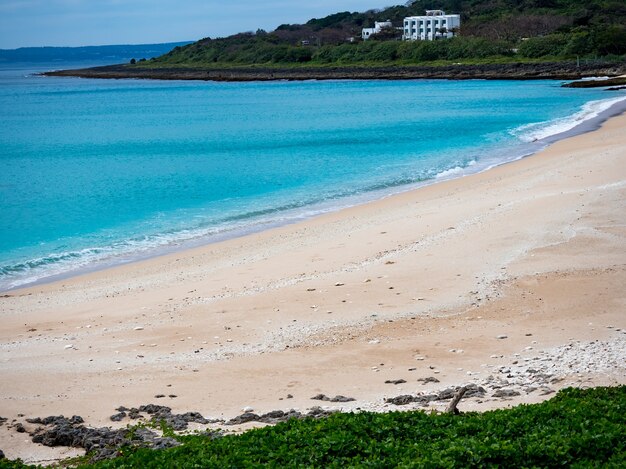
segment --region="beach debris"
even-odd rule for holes
[[[396,385],[406,383],[406,380],[402,379],[397,379],[395,380],[387,380],[386,379],[385,384],[392,384]]]
[[[139,331],[144,330],[144,327],[142,326],[138,326],[134,327],[135,332],[136,331]]]
[[[466,392],[467,392],[468,388],[467,386],[462,386],[464,387],[459,388],[455,394],[445,412],[457,415],[461,413],[457,408],[458,404],[463,397]]]
[[[251,406],[247,406],[242,409],[242,411],[245,413],[249,413],[254,411],[254,410]]]
[[[372,344],[379,344],[380,342],[380,340],[378,339],[375,339],[371,340],[367,343]]]
[[[67,344],[69,345],[65,345],[64,348],[64,349],[68,350],[66,349],[71,349],[73,348],[73,344]]]
[[[346,397],[342,395],[336,395],[335,397],[331,398],[327,396],[324,394],[319,394],[310,398],[313,400],[318,400],[330,402],[349,402],[354,401],[357,399],[349,397]]]
[[[336,288],[337,287],[346,285],[344,283],[339,282],[335,283]]]
[[[509,337],[506,335],[503,334],[496,336],[496,338],[502,340],[502,339],[506,339]]]

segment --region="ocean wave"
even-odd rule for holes
[[[626,96],[621,96],[615,98],[591,101],[583,105],[579,111],[572,115],[562,118],[549,121],[527,124],[513,129],[510,133],[517,138],[524,142],[533,142],[547,138],[570,130],[584,122],[596,117],[617,103],[626,100]]]
[[[248,207],[246,211],[223,216],[220,220],[209,220],[202,217],[189,217],[190,220],[200,218],[194,226],[181,226],[157,233],[143,235],[112,242],[103,240],[101,245],[72,250],[59,248],[57,252],[48,253],[44,256],[7,263],[0,265],[0,291],[18,288],[56,277],[71,275],[146,258],[189,246],[212,242],[266,229],[273,226],[280,226],[358,204],[375,197],[371,194],[396,193],[398,188],[436,178],[447,173],[451,176],[462,167],[456,167],[440,172],[432,171],[410,175],[398,176],[357,187],[347,188],[291,201],[278,202],[273,206]]]
[[[435,175],[435,179],[448,179],[460,176],[468,172],[468,168],[473,166],[478,162],[475,160],[471,160],[464,166],[459,165],[449,169],[444,170]]]

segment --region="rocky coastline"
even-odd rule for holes
[[[167,67],[151,68],[144,65],[136,66],[123,64],[72,70],[47,71],[41,74],[47,76],[55,76],[108,79],[198,80],[231,82],[268,81],[340,80],[344,79],[361,80],[376,79],[385,80],[434,79],[507,79],[522,80],[545,79],[575,80],[587,77],[604,76],[614,77],[626,73],[626,66],[622,64],[580,64],[563,62],[551,63],[519,63],[466,65],[460,64],[440,66],[378,66],[374,67],[356,66],[310,67],[305,66],[292,68],[270,67],[205,68],[195,67]]]

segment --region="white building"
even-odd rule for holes
[[[403,40],[432,40],[438,38],[448,38],[454,35],[454,30],[458,30],[460,26],[460,15],[446,15],[444,11],[440,10],[427,10],[425,16],[414,16],[404,18],[404,23]]]
[[[382,29],[389,28],[393,28],[392,22],[388,20],[383,22],[375,22],[374,28],[362,28],[362,39],[364,40],[368,39],[371,35],[380,33]]]

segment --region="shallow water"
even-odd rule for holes
[[[399,190],[416,183],[473,172],[535,151],[543,146],[542,139],[569,128],[606,108],[616,97],[600,90],[563,89],[557,81],[357,81],[229,83],[47,78],[30,75],[32,68],[27,65],[0,70],[0,159],[0,291],[80,269],[146,257],[186,242],[201,243],[296,220]]]

